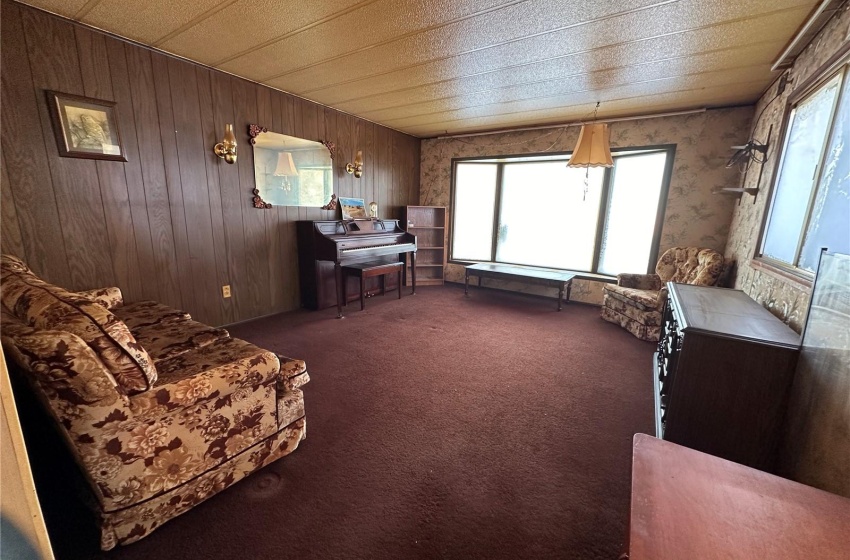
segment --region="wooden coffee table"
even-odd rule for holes
[[[481,263],[467,266],[465,270],[465,295],[468,296],[469,279],[471,275],[481,278],[498,278],[558,288],[559,292],[558,301],[558,311],[562,311],[563,294],[566,290],[566,301],[569,302],[572,281],[576,274],[553,269],[492,263]]]

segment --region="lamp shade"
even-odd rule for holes
[[[278,156],[277,166],[273,174],[275,176],[297,176],[298,174],[291,153],[287,152],[281,152]]]
[[[568,163],[568,167],[613,167],[613,161],[610,149],[608,125],[603,123],[582,124],[577,144]]]

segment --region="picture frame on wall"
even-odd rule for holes
[[[115,102],[52,91],[46,92],[60,157],[66,157],[121,161],[127,161],[120,137]]]
[[[357,198],[339,197],[342,215],[342,219],[346,220],[359,219],[369,219],[364,199]]]

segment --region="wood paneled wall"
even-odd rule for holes
[[[274,131],[314,140],[330,140],[336,144],[335,193],[378,202],[381,217],[400,218],[402,206],[419,203],[419,139],[242,79],[132,44],[8,0],[2,0],[2,250],[22,257],[45,280],[73,290],[118,285],[128,301],[151,299],[190,311],[195,318],[217,326],[299,307],[295,220],[335,218],[333,213],[315,208],[277,207],[266,211],[252,208],[250,192],[254,185],[253,159],[246,125],[255,122]],[[116,101],[121,135],[128,159],[127,163],[59,157],[44,89]],[[237,165],[228,165],[214,155],[211,147],[222,139],[225,123],[233,123],[240,144]],[[361,180],[345,173],[343,168],[359,148],[364,151],[365,171]],[[221,298],[221,286],[231,284],[232,298]]]

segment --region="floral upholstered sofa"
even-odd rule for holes
[[[138,540],[166,522],[264,466],[294,450],[305,437],[305,413],[301,388],[309,379],[304,362],[282,357],[230,336],[226,331],[193,321],[187,313],[151,301],[124,305],[118,288],[73,293],[40,280],[20,259],[4,255],[0,261],[2,289],[2,342],[7,356],[16,364],[55,421],[93,490],[93,504],[101,526],[101,546],[104,550]]]
[[[658,341],[664,303],[667,298],[666,282],[671,282],[713,286],[722,276],[727,265],[722,255],[711,249],[688,247],[673,247],[664,252],[657,264],[655,274],[619,274],[617,285],[605,285],[603,293],[603,304],[600,315],[604,320],[620,325],[640,339],[648,341]]]

